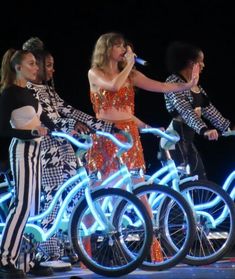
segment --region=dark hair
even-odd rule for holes
[[[45,61],[48,56],[52,54],[48,51],[49,50],[44,49],[44,43],[37,37],[32,37],[29,39],[23,44],[22,49],[25,50],[30,51],[35,57],[37,61],[39,67],[42,67],[42,76],[39,78],[41,79],[43,84],[47,84],[46,75]]]
[[[25,56],[32,52],[25,50],[16,50],[12,48],[10,49],[8,49],[3,56],[1,67],[1,79],[0,84],[1,88],[0,90],[1,92],[7,87],[13,84],[16,78],[16,73],[15,66],[21,64]]]
[[[166,54],[166,67],[168,72],[171,73],[178,73],[182,70],[187,67],[188,63],[191,61],[196,62],[196,61],[199,56],[199,54],[202,50],[198,47],[191,44],[185,42],[175,41],[170,44],[167,49]]]
[[[34,51],[43,50],[44,49],[44,45],[43,41],[42,41],[37,37],[32,37],[29,39],[23,44],[22,48],[23,50],[27,50],[31,49],[29,50]]]

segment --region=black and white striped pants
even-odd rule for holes
[[[40,140],[22,140],[13,138],[9,147],[11,168],[15,182],[15,195],[11,203],[5,227],[3,231],[0,249],[0,257],[2,266],[10,263],[16,266],[16,262],[19,255],[24,229],[29,215],[34,215],[39,212],[40,204],[40,191],[41,177],[40,154]]]

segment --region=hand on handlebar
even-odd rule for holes
[[[81,135],[84,133],[79,133],[78,131],[74,130],[72,130],[69,135],[73,137],[75,139],[80,141],[81,137]]]
[[[76,131],[80,133],[89,133],[91,132],[89,127],[82,123],[83,122],[78,121],[75,126],[74,129]]]
[[[49,130],[45,127],[41,126],[39,126],[37,127],[31,131],[31,133],[32,135],[37,137],[38,135],[38,137],[43,136],[47,136],[49,134]]]
[[[218,140],[219,135],[216,129],[209,129],[211,130],[207,130],[204,134],[205,138],[206,136],[208,140]]]

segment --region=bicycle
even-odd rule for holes
[[[235,188],[233,182],[234,184],[235,176],[235,171],[232,171],[225,180],[222,186],[222,187],[225,191],[229,193],[229,194],[233,201],[234,199],[235,201]],[[222,135],[222,136],[227,137],[231,136],[235,136],[235,131],[233,130],[225,132]]]
[[[121,174],[123,178],[117,182],[112,184],[112,188],[118,188],[126,184],[126,188],[140,198],[147,196],[150,202],[154,198],[154,204],[150,203],[152,205],[152,221],[155,237],[157,239],[165,239],[164,250],[162,248],[163,257],[162,262],[153,263],[150,255],[145,259],[141,265],[141,269],[161,270],[172,267],[179,263],[187,254],[194,239],[196,231],[196,227],[192,210],[183,197],[173,189],[153,183],[147,183],[143,181],[134,185],[130,179],[141,176],[141,174],[135,171],[129,171],[126,166],[121,160],[120,156],[116,156],[119,163],[119,170],[112,174],[109,179],[101,183],[99,187],[110,187],[110,180],[113,181]],[[126,219],[127,226],[135,227],[138,237],[138,241],[133,243],[126,239],[125,242],[125,246],[127,250],[132,250],[135,255],[136,251],[134,249],[142,239],[138,232],[140,226],[137,222],[133,222],[127,214]],[[167,239],[163,233],[167,231],[174,239],[174,243],[178,248],[177,250],[169,249],[169,245],[166,243]],[[166,219],[163,214],[159,217],[159,212],[163,212],[162,206],[166,200],[169,201],[169,205],[166,209]],[[126,202],[121,202],[116,209],[114,219],[119,215]],[[105,136],[115,143],[116,139],[110,134],[102,132],[100,135]],[[163,133],[160,135],[167,138],[172,141],[176,141],[179,139]],[[163,248],[163,243],[161,243],[161,244]]]
[[[206,180],[198,180],[196,176],[191,177],[181,178],[181,174],[188,174],[184,169],[177,168],[174,162],[171,158],[169,152],[166,151],[166,159],[162,167],[150,176],[145,176],[148,183],[154,182],[171,187],[183,195],[192,207],[194,211],[194,215],[197,226],[197,232],[196,237],[188,254],[185,258],[183,262],[192,265],[202,265],[212,263],[222,258],[233,245],[235,241],[235,210],[233,201],[226,191],[216,184]],[[159,130],[154,128],[141,130],[144,133],[151,133],[157,135],[163,133]],[[177,250],[177,248],[169,234],[166,232],[165,234],[168,238],[168,243],[173,250]],[[167,148],[171,146],[166,142]],[[167,207],[167,202],[163,207]],[[234,195],[234,190],[232,192]]]
[[[145,257],[151,243],[152,237],[152,227],[151,220],[145,208],[139,199],[129,192],[121,189],[100,189],[92,192],[90,186],[91,181],[80,159],[79,162],[79,167],[76,175],[72,177],[61,186],[57,192],[50,205],[46,210],[38,215],[29,217],[24,231],[25,237],[28,242],[32,250],[41,242],[46,240],[59,230],[68,231],[74,249],[86,266],[96,273],[107,276],[120,276],[128,273],[136,269]],[[122,247],[122,239],[126,237],[126,230],[124,217],[126,210],[131,211],[132,217],[138,220],[141,224],[143,235],[143,240],[138,250],[138,254],[134,256],[127,253],[128,251]],[[100,237],[91,243],[99,243],[101,238],[115,255],[122,255],[121,260],[110,262],[107,257],[105,261],[92,255],[87,254],[82,241],[83,237],[90,236],[94,240],[97,235],[97,231]],[[75,183],[77,184],[69,191],[59,210],[52,226],[48,231],[44,232],[40,225],[40,221],[51,213],[59,198],[66,189]],[[60,132],[52,132],[52,136],[63,138],[69,141],[78,148],[78,155],[81,155],[81,150],[88,150],[92,145],[92,140],[90,136],[82,135],[78,140],[67,134]],[[115,225],[112,218],[115,212],[115,207],[102,207],[104,201],[110,201],[110,196],[113,201],[125,200],[126,206],[123,210],[123,214],[118,217],[118,225]],[[83,211],[80,212],[77,208],[88,208],[93,218],[93,230],[85,230],[85,223],[80,222]],[[81,189],[85,189],[85,195],[81,198],[79,203],[72,214],[68,215],[65,210],[67,206],[73,198]],[[12,193],[7,193],[1,198],[5,201],[11,198]],[[5,223],[0,223],[1,231]],[[105,254],[102,259],[109,256]],[[132,234],[131,229],[128,234]]]

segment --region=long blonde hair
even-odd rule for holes
[[[91,63],[91,67],[93,68],[97,68],[103,71],[109,60],[112,47],[117,44],[126,42],[122,34],[118,33],[110,32],[112,33],[106,33],[100,36],[95,45],[92,56]],[[122,61],[118,63],[119,70],[123,69],[126,63]]]

